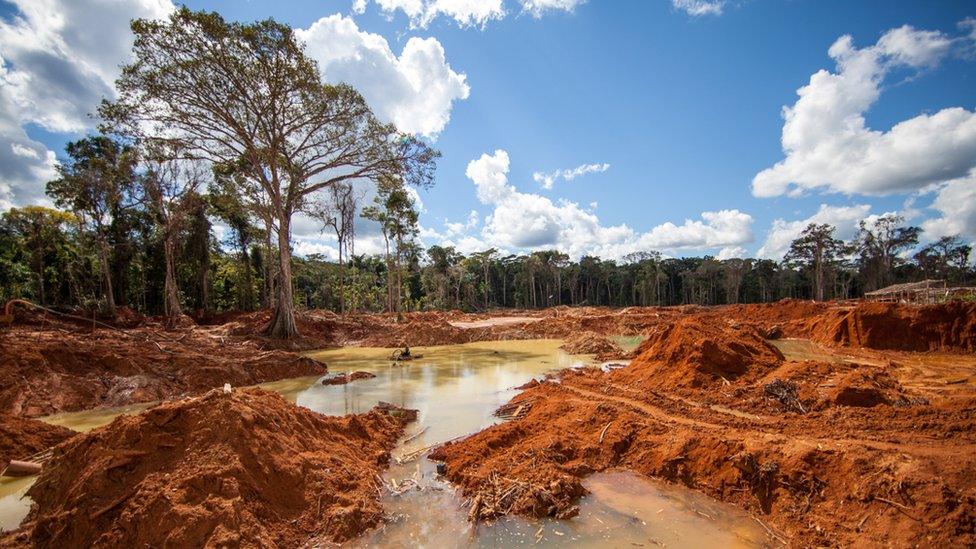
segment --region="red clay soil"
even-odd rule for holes
[[[429,311],[403,313],[401,321],[391,314],[354,314],[338,315],[329,311],[314,310],[296,313],[296,321],[303,338],[287,343],[290,348],[305,349],[341,346],[383,347],[394,348],[456,344],[480,341],[556,338],[568,338],[584,332],[592,332],[602,336],[642,334],[652,327],[683,314],[676,308],[639,308],[613,309],[605,307],[555,308],[531,311],[513,310],[498,311],[491,314]],[[224,313],[207,320],[212,333],[251,340],[263,348],[273,347],[275,343],[260,335],[260,331],[270,318],[270,310],[250,313]],[[524,322],[509,322],[462,327],[453,324],[493,319],[526,318]]]
[[[840,345],[878,349],[917,351],[948,350],[976,352],[976,303],[952,302],[935,305],[916,306],[887,303],[865,302],[847,310],[836,310],[814,321],[811,327],[811,339],[826,344]]]
[[[76,432],[64,427],[52,425],[38,420],[4,414],[0,414],[0,470],[11,460],[22,460],[42,451],[50,448],[77,434]]]
[[[685,485],[749,510],[776,531],[779,539],[798,546],[867,544],[882,545],[895,541],[902,546],[967,546],[976,543],[976,448],[970,416],[976,409],[971,402],[965,408],[913,409],[889,425],[884,421],[897,413],[886,409],[877,422],[856,415],[859,409],[837,408],[826,414],[809,414],[794,422],[779,418],[752,420],[716,413],[664,398],[641,399],[639,393],[615,388],[603,394],[606,374],[585,374],[605,379],[576,380],[564,378],[562,384],[544,383],[517,398],[533,402],[525,418],[493,426],[465,440],[439,448],[431,457],[446,462],[447,477],[472,501],[472,518],[484,520],[511,513],[533,516],[569,517],[576,513],[575,502],[584,491],[579,479],[594,472],[618,466]],[[900,440],[906,431],[917,435]]]
[[[323,375],[327,370],[325,364],[290,352],[280,351],[261,351],[251,342],[214,335],[195,327],[172,332],[146,326],[120,331],[99,328],[95,332],[65,323],[42,326],[16,324],[10,329],[0,329],[0,376],[7,381],[0,389],[0,413],[33,417],[61,412],[156,401],[172,397],[203,392],[228,383],[236,387],[300,376]]]
[[[298,312],[295,319],[303,338],[282,343],[269,340],[259,333],[270,319],[271,311],[221,313],[205,320],[213,335],[247,339],[262,348],[312,349],[333,346],[391,347],[443,345],[481,341],[550,338],[569,339],[588,332],[603,336],[645,334],[657,327],[668,325],[689,316],[721,322],[734,319],[741,324],[754,326],[764,336],[812,338],[825,343],[888,349],[922,350],[939,349],[976,350],[976,304],[957,303],[924,307],[863,303],[856,305],[795,300],[783,300],[775,303],[734,305],[714,307],[689,306],[673,307],[630,307],[622,309],[603,307],[555,307],[543,310],[507,310],[488,313],[473,313],[429,311],[404,313],[401,320],[390,314],[353,314],[339,315],[329,311],[315,310]],[[453,324],[487,320],[493,318],[527,318],[531,321],[462,327]],[[901,337],[910,332],[912,337]]]
[[[759,377],[785,360],[781,352],[765,340],[762,334],[754,327],[730,321],[697,316],[689,316],[669,325],[658,328],[639,347],[637,356],[629,367],[616,373],[625,382],[650,388],[666,387],[671,388],[688,387],[697,388],[738,379],[744,376],[752,378]]]
[[[621,348],[607,338],[596,334],[592,332],[583,332],[568,339],[560,348],[570,354],[590,355],[594,355],[597,360],[603,361],[620,359],[625,354]]]
[[[121,416],[109,425],[77,437],[58,447],[28,494],[35,503],[22,528],[4,539],[4,545],[54,547],[290,547],[343,542],[382,522],[384,514],[380,503],[377,479],[404,427],[401,420],[377,411],[341,417],[324,416],[289,403],[279,395],[258,389],[245,389],[226,394],[217,389],[199,397],[164,403],[136,416]]]
[[[776,542],[799,546],[972,546],[976,539],[976,385],[940,379],[959,370],[917,366],[929,357],[895,352],[882,366],[846,363],[844,354],[829,362],[793,362],[761,345],[755,329],[715,323],[712,311],[683,320],[645,343],[641,357],[624,369],[605,373],[595,369],[562,373],[559,378],[528,386],[505,407],[524,406],[528,413],[437,449],[431,457],[445,462],[447,476],[470,501],[472,520],[489,520],[509,513],[537,516],[569,517],[575,515],[577,498],[584,492],[580,479],[594,472],[619,467],[679,483],[745,509],[767,526]],[[795,385],[803,413],[791,409],[764,391],[775,380]],[[925,399],[904,383],[926,388]],[[961,361],[976,367],[972,355],[959,355]],[[717,349],[697,353],[694,346]]]

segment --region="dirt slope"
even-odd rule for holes
[[[632,384],[649,388],[668,387],[698,387],[735,380],[743,376],[753,378],[761,376],[784,360],[783,355],[765,340],[760,332],[751,326],[729,321],[696,316],[690,316],[651,332],[647,340],[639,347],[637,356],[630,365],[618,374],[623,379]]]
[[[935,305],[919,306],[865,302],[847,310],[836,310],[817,319],[811,327],[811,339],[822,343],[879,349],[916,351],[949,350],[976,352],[976,303],[953,302]]]
[[[177,332],[164,332],[148,327],[133,328],[125,332],[103,329],[90,333],[72,325],[62,324],[48,327],[21,326],[0,330],[0,377],[8,381],[0,389],[0,412],[33,417],[60,412],[155,401],[204,391],[230,383],[235,387],[294,377],[325,374],[326,365],[309,358],[285,351],[261,351],[247,341],[233,341],[212,337],[204,331],[193,327]]]
[[[917,353],[819,349],[824,361],[792,361],[763,340],[757,328],[717,320],[718,314],[693,313],[652,335],[630,367],[606,373],[595,369],[563,373],[555,379],[528,386],[505,407],[524,407],[528,413],[437,449],[431,457],[444,461],[447,476],[469,500],[472,520],[485,520],[512,513],[534,516],[572,517],[583,489],[582,477],[615,466],[677,482],[748,510],[769,528],[771,539],[797,546],[970,546],[976,543],[976,381],[973,355],[921,355]]]
[[[12,459],[22,460],[58,444],[63,441],[73,436],[77,433],[67,428],[53,425],[36,420],[5,414],[0,414],[0,470]]]
[[[584,332],[575,335],[567,340],[560,348],[565,351],[571,354],[589,354],[594,355],[596,359],[601,361],[610,360],[614,360],[622,358],[625,353],[617,344],[611,341],[606,337],[590,332]]]
[[[78,437],[59,447],[28,494],[36,503],[21,532],[7,539],[8,543],[48,547],[296,547],[309,542],[342,542],[379,523],[383,517],[376,480],[403,428],[401,421],[377,411],[344,417],[324,416],[291,404],[275,393],[246,388],[228,395],[217,389],[199,397],[164,403],[136,416],[121,416],[109,425]]]

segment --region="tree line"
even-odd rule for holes
[[[421,310],[483,311],[495,308],[540,308],[561,305],[653,306],[657,305],[757,303],[789,298],[825,300],[854,298],[890,284],[936,278],[958,285],[974,285],[976,274],[970,261],[971,247],[956,237],[947,237],[918,248],[918,228],[900,225],[900,218],[888,215],[863,225],[857,236],[848,243],[834,238],[835,227],[810,224],[792,244],[783,260],[700,257],[670,258],[655,252],[633,253],[616,262],[588,255],[574,261],[556,249],[508,256],[493,249],[465,255],[450,247],[432,245],[424,250],[417,239],[417,212],[401,186],[379,191],[374,203],[361,209],[351,186],[338,186],[328,202],[316,205],[323,229],[337,233],[339,260],[318,254],[290,257],[294,288],[292,306],[348,312],[397,312]],[[218,311],[272,308],[279,294],[278,248],[233,195],[222,191],[218,177],[206,191],[188,197],[178,223],[167,225],[151,202],[141,201],[125,192],[106,206],[112,212],[99,223],[87,222],[81,214],[38,206],[14,208],[0,216],[0,297],[22,297],[50,306],[106,310],[109,306],[124,305],[147,314],[166,314],[174,308],[203,317]],[[365,217],[379,222],[389,248],[379,255],[355,254],[352,237],[359,209]],[[221,241],[212,226],[218,222],[230,229]]]
[[[343,312],[436,309],[485,310],[494,307],[545,307],[557,305],[659,305],[764,302],[789,297],[821,299],[854,297],[891,283],[929,277],[971,283],[970,246],[951,236],[917,250],[920,230],[894,215],[863,224],[852,242],[840,241],[830,225],[810,225],[792,244],[783,261],[703,257],[667,258],[656,252],[634,253],[616,262],[586,255],[575,262],[556,249],[506,256],[493,249],[465,255],[450,247],[419,245],[418,215],[407,187],[431,186],[438,152],[421,140],[375,118],[362,96],[350,86],[325,84],[290,27],[271,20],[245,24],[226,21],[217,14],[180,8],[164,21],[133,20],[134,62],[124,68],[116,84],[118,95],[99,106],[100,132],[69,144],[46,193],[56,207],[30,206],[11,209],[0,216],[0,298],[24,297],[46,305],[115,314],[120,306],[163,316],[172,326],[185,311],[203,317],[218,311],[273,309],[266,334],[279,338],[296,337],[295,308],[327,308]],[[337,261],[318,255],[294,257],[291,226],[295,214],[307,215],[337,237]],[[355,253],[356,222],[359,216],[379,225],[385,250],[377,256]],[[369,181],[378,189],[372,204],[363,204],[354,182]],[[228,230],[218,241],[213,225],[218,222]]]

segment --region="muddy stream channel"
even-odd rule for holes
[[[456,491],[436,475],[436,464],[423,457],[398,462],[422,449],[475,432],[500,420],[491,414],[518,392],[513,388],[553,370],[592,364],[590,357],[570,355],[558,349],[560,340],[488,342],[410,349],[422,358],[398,365],[390,363],[391,349],[347,348],[314,352],[309,354],[328,363],[331,373],[369,371],[377,377],[339,385],[323,385],[314,377],[284,380],[262,385],[305,407],[324,414],[338,415],[368,411],[380,400],[419,410],[419,421],[410,424],[383,479],[389,485],[417,484],[400,495],[384,495],[383,504],[391,518],[387,524],[352,542],[352,547],[470,547],[529,546],[632,547],[637,546],[694,547],[764,547],[770,544],[764,530],[743,511],[686,488],[654,480],[625,471],[611,471],[592,475],[583,482],[590,494],[581,499],[579,516],[570,520],[532,520],[510,516],[489,524],[472,525]],[[34,478],[9,479],[0,478],[0,528],[13,530],[26,515],[31,502],[24,495]],[[137,413],[151,405],[145,405],[63,414],[40,419],[82,431],[104,425],[120,414]],[[617,343],[629,347],[639,343],[631,338],[619,338]]]

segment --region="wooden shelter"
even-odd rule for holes
[[[976,288],[970,287],[948,287],[945,280],[928,279],[923,281],[893,285],[877,290],[865,293],[865,299],[870,301],[893,302],[924,304],[937,303],[976,294]]]

